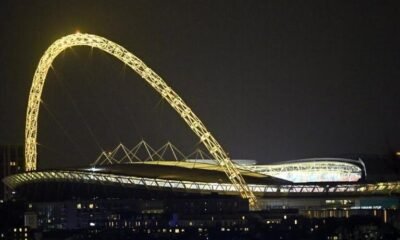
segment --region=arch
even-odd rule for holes
[[[231,161],[226,153],[217,141],[207,129],[201,121],[185,103],[174,90],[169,87],[163,79],[138,58],[121,46],[115,43],[97,35],[77,33],[65,36],[57,40],[49,47],[41,58],[35,72],[29,96],[26,119],[25,140],[25,171],[31,171],[36,170],[37,164],[37,148],[38,118],[42,92],[46,76],[53,61],[61,52],[70,47],[77,46],[88,46],[97,48],[110,54],[124,63],[137,73],[159,93],[179,114],[197,136],[223,169],[230,180],[242,197],[248,199],[250,206],[256,206],[256,198],[253,193],[249,188],[239,171]]]

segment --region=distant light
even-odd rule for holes
[[[89,170],[93,172],[99,171],[100,169],[95,167],[91,167]]]
[[[94,222],[90,222],[89,224],[92,228],[93,227],[96,225]]]
[[[400,158],[400,151],[398,151],[397,153],[396,151],[396,156],[399,156]]]

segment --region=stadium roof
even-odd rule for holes
[[[140,162],[125,164],[116,164],[104,165],[88,168],[88,167],[71,169],[72,170],[89,171],[93,171],[101,173],[117,174],[120,175],[153,178],[173,180],[192,181],[226,183],[230,183],[230,181],[223,170],[219,165],[213,164],[193,162],[177,161],[147,161],[145,162]],[[287,184],[291,182],[288,181],[243,169],[239,170],[248,183],[259,184]]]

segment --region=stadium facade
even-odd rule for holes
[[[91,166],[74,168],[31,171],[10,176],[3,180],[10,187],[16,190],[33,184],[37,185],[49,183],[60,184],[84,183],[90,185],[122,187],[128,189],[146,189],[152,192],[174,192],[198,194],[238,195],[238,191],[227,176],[222,168],[202,151],[198,151],[186,156],[172,144],[168,143],[156,150],[143,141],[130,149],[121,144],[112,151],[102,153]],[[379,196],[389,194],[396,194],[400,192],[400,182],[395,181],[389,182],[368,182],[366,178],[366,169],[362,160],[357,160],[338,158],[313,158],[266,165],[258,165],[255,161],[247,160],[233,160],[251,189],[260,199],[272,197],[330,197],[347,196],[351,197],[360,196]]]

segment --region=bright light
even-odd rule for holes
[[[101,168],[97,168],[93,166],[93,168],[92,166],[89,170],[92,172],[96,172],[101,170]]]
[[[316,182],[355,182],[362,178],[363,169],[355,164],[349,162],[339,161],[334,159],[323,161],[318,161],[310,158],[309,160],[301,162],[285,163],[270,165],[242,165],[241,167],[270,176],[283,179],[297,183]]]

